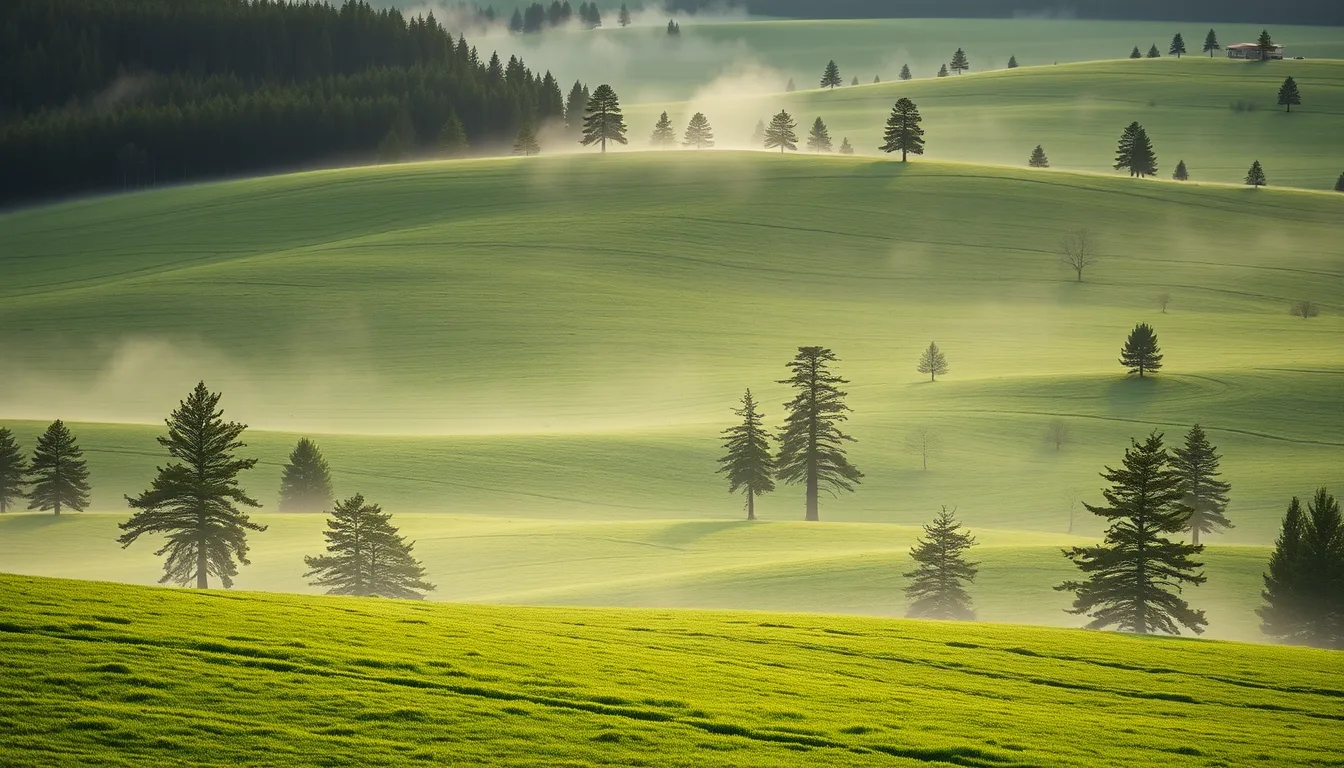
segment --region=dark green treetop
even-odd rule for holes
[[[1200,533],[1215,533],[1234,527],[1226,515],[1230,485],[1220,479],[1219,469],[1221,458],[1199,424],[1194,424],[1186,435],[1184,445],[1172,449],[1172,467],[1179,477],[1181,490],[1184,494],[1183,503],[1191,511],[1186,523],[1186,528],[1191,534],[1191,544],[1200,545]]]
[[[313,586],[327,587],[327,594],[408,599],[423,599],[423,592],[434,590],[435,586],[424,580],[424,568],[412,554],[413,542],[406,542],[390,521],[391,516],[375,504],[366,504],[361,494],[335,504],[324,535],[328,543],[326,555],[304,557],[309,570],[305,575]]]
[[[899,79],[903,81],[907,81],[912,79],[912,74],[909,68],[908,64],[904,64],[899,74]]]
[[[315,442],[306,437],[300,439],[292,450],[282,472],[278,508],[280,512],[322,512],[329,508],[334,496],[329,466]]]
[[[970,597],[963,585],[973,582],[978,572],[978,563],[966,561],[966,553],[977,543],[969,531],[962,531],[953,511],[944,506],[933,522],[924,526],[924,537],[919,539],[909,552],[916,565],[915,570],[902,574],[912,581],[904,590],[911,603],[906,616],[912,618],[974,621],[975,615]]]
[[[1129,369],[1130,374],[1137,373],[1141,379],[1148,373],[1154,373],[1162,368],[1162,357],[1155,332],[1147,323],[1139,323],[1130,333],[1121,351],[1120,363]]]
[[[1043,149],[1042,145],[1037,145],[1029,157],[1029,166],[1035,168],[1049,168],[1049,163],[1048,158]]]
[[[902,152],[902,162],[906,162],[908,154],[923,155],[925,147],[924,131],[920,124],[922,118],[915,104],[908,98],[902,97],[895,104],[886,124],[884,136],[885,144],[878,148],[887,153]]]
[[[583,135],[584,120],[583,122],[584,109],[590,97],[587,87],[576,80],[566,100],[565,113],[566,129],[571,136],[579,137]]]
[[[1116,159],[1114,166],[1117,170],[1126,169],[1132,177],[1141,177],[1157,174],[1157,157],[1145,129],[1135,121],[1125,128],[1118,143]]]
[[[1161,55],[1158,49],[1154,42],[1150,48],[1147,54],[1147,58],[1159,58]]]
[[[821,118],[817,117],[809,132],[809,136],[807,142],[807,147],[814,152],[828,152],[832,151],[832,142],[827,127]]]
[[[743,419],[741,423],[723,431],[726,455],[718,460],[721,466],[718,472],[727,474],[729,482],[729,493],[744,492],[748,520],[755,520],[754,503],[755,498],[775,490],[775,462],[770,450],[769,435],[751,393],[748,389],[742,399],[742,408],[733,410],[734,414]]]
[[[15,502],[24,497],[23,489],[27,482],[26,478],[28,465],[12,432],[7,428],[0,428],[0,514],[8,512]]]
[[[942,64],[939,69],[937,73],[937,77],[944,77],[948,76],[948,69],[946,64]]]
[[[1261,55],[1261,60],[1267,61],[1270,53],[1274,50],[1275,46],[1271,37],[1267,30],[1262,30],[1257,40],[1257,47]]]
[[[1007,65],[1007,69],[1018,68],[1019,65],[1015,57],[1015,55],[1011,55],[1008,61]]]
[[[1173,174],[1173,179],[1180,181],[1185,181],[1189,179],[1189,176],[1187,167],[1183,160],[1179,160]]]
[[[1214,51],[1222,49],[1219,43],[1214,29],[1211,28],[1208,32],[1205,39],[1202,50],[1208,53],[1211,58]]]
[[[842,141],[842,143],[838,151],[843,155],[854,155],[854,149],[846,136]]]
[[[1179,58],[1186,53],[1186,47],[1181,33],[1177,31],[1172,40],[1169,49],[1169,55],[1173,55]]]
[[[843,84],[838,66],[833,59],[826,66],[820,82],[820,87],[833,89]]]
[[[1337,500],[1324,488],[1319,488],[1304,514],[1299,498],[1293,497],[1284,519],[1280,535],[1264,576],[1263,606],[1257,610],[1265,634],[1289,643],[1344,650],[1344,525]]]
[[[1245,184],[1258,188],[1267,185],[1267,181],[1265,173],[1259,161],[1255,160],[1249,169],[1245,179]]]
[[[967,56],[962,48],[958,48],[952,57],[949,68],[958,75],[969,70],[970,66]]]
[[[1141,59],[1142,55],[1139,48],[1135,46],[1132,51],[1129,58],[1132,59]]]
[[[28,508],[43,511],[52,511],[58,516],[64,508],[82,512],[88,506],[90,486],[88,482],[89,473],[74,435],[62,421],[56,420],[37,440],[33,457],[29,463],[30,489],[27,494],[29,501]]]
[[[1297,85],[1293,77],[1289,76],[1285,80],[1281,86],[1278,93],[1278,104],[1286,107],[1286,112],[1291,112],[1291,106],[1301,104],[1301,96]]]

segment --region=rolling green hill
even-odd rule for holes
[[[1329,765],[1344,747],[1341,653],[1028,628],[759,613],[714,613],[425,605],[412,602],[173,591],[0,575],[0,654],[3,660],[0,752],[12,766],[177,764],[412,765],[449,761],[476,765],[843,766],[1087,766]]]

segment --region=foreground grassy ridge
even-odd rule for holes
[[[386,601],[187,592],[4,576],[0,578],[0,692],[11,705],[0,717],[0,749],[12,765],[133,765],[154,762],[188,765],[410,765],[428,761],[479,765],[840,766],[1277,766],[1338,765],[1344,715],[1344,655],[1324,651],[1126,637],[1073,631],[796,615],[440,606]]]

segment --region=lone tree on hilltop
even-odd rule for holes
[[[1132,177],[1143,177],[1157,174],[1157,157],[1145,129],[1138,122],[1133,122],[1125,128],[1119,141],[1114,169],[1127,170]]]
[[[967,56],[962,48],[958,48],[952,57],[950,65],[950,69],[959,75],[964,72],[969,70],[970,66]]]
[[[969,531],[963,531],[953,512],[944,507],[932,523],[924,525],[924,535],[909,552],[915,563],[915,570],[902,574],[913,581],[904,590],[911,604],[906,616],[910,618],[974,621],[975,613],[964,585],[973,582],[978,572],[979,563],[967,562],[966,553],[977,543]]]
[[[27,463],[13,434],[8,428],[0,428],[0,514],[8,512],[15,502],[24,497],[23,488],[27,484],[26,479],[28,468]]]
[[[1182,492],[1159,433],[1153,432],[1142,444],[1133,441],[1120,469],[1107,468],[1102,475],[1112,486],[1102,492],[1107,502],[1105,506],[1084,505],[1089,511],[1111,522],[1101,545],[1066,549],[1064,553],[1088,578],[1084,581],[1067,581],[1055,589],[1075,593],[1073,608],[1067,612],[1090,615],[1089,630],[1117,626],[1122,631],[1144,634],[1155,632],[1179,633],[1179,624],[1200,635],[1207,623],[1203,611],[1192,610],[1179,595],[1182,584],[1201,585],[1207,578],[1196,570],[1204,565],[1190,558],[1201,553],[1203,547],[1171,541],[1167,536],[1182,531],[1189,512],[1181,503]]]
[[[787,364],[793,375],[779,382],[794,387],[797,393],[794,399],[785,405],[787,416],[779,438],[780,446],[777,461],[779,479],[790,484],[804,484],[806,489],[806,521],[819,521],[818,496],[823,485],[834,497],[839,491],[853,492],[863,476],[848,460],[843,443],[855,440],[840,430],[839,425],[848,419],[846,415],[851,409],[844,402],[848,394],[839,388],[849,382],[830,371],[829,364],[838,361],[832,350],[819,346],[800,347],[794,360]]]
[[[375,504],[366,504],[361,494],[335,504],[324,535],[328,543],[326,556],[305,556],[304,561],[310,570],[305,575],[313,586],[328,587],[327,594],[408,599],[423,599],[423,592],[434,590],[435,586],[424,581],[424,568],[412,554],[413,544],[406,542],[390,521],[391,516]]]
[[[1313,302],[1306,300],[1299,300],[1293,302],[1290,307],[1290,314],[1296,317],[1300,317],[1305,320],[1319,316],[1319,309]]]
[[[1214,29],[1211,28],[1207,34],[1203,46],[1203,51],[1209,54],[1211,59],[1214,51],[1221,50],[1221,47],[1219,43]]]
[[[207,589],[209,576],[215,575],[226,589],[232,586],[238,563],[248,565],[246,531],[266,531],[266,526],[253,523],[238,505],[260,507],[238,484],[238,474],[255,466],[256,459],[237,459],[235,453],[247,445],[239,440],[247,425],[223,421],[218,405],[221,395],[210,392],[201,381],[166,421],[168,435],[157,440],[178,461],[160,468],[149,489],[126,501],[136,512],[118,527],[125,532],[117,539],[124,549],[144,534],[164,534],[168,541],[154,554],[167,557],[160,583],[174,582],[185,587],[194,580],[196,588]]]
[[[328,464],[313,441],[305,437],[300,439],[290,454],[287,463],[282,469],[278,508],[280,512],[320,512],[328,509],[334,497]]]
[[[1076,272],[1076,282],[1083,282],[1083,274],[1086,269],[1100,260],[1096,243],[1088,230],[1082,229],[1063,236],[1060,242],[1061,261]]]
[[[1015,55],[1011,55],[1008,61],[1007,65],[1007,69],[1018,68],[1019,65],[1015,57]]]
[[[541,150],[540,146],[530,125],[524,123],[519,129],[512,151],[514,155],[531,156],[539,154]]]
[[[685,134],[683,145],[700,149],[714,146],[714,136],[711,125],[703,113],[697,112],[689,121]]]
[[[946,64],[942,64],[939,69],[936,76],[940,78],[949,76],[948,69]]]
[[[1278,99],[1277,103],[1286,107],[1286,112],[1291,113],[1291,106],[1301,104],[1301,98],[1299,89],[1293,77],[1290,76],[1285,79],[1278,92]]]
[[[1129,58],[1132,59],[1141,59],[1142,55],[1138,46],[1135,46],[1132,51]]]
[[[59,516],[63,508],[81,512],[88,507],[90,489],[87,466],[74,435],[61,420],[53,422],[37,440],[34,453],[29,465],[30,489],[27,495],[29,500],[28,508],[43,511],[52,511]]]
[[[1186,47],[1181,33],[1177,31],[1172,40],[1169,49],[1169,55],[1174,55],[1179,59],[1182,55],[1186,53]]]
[[[1245,184],[1258,188],[1267,185],[1266,177],[1263,169],[1259,161],[1255,160],[1249,169],[1245,179]]]
[[[1030,167],[1037,168],[1049,168],[1049,162],[1042,146],[1038,144],[1030,155],[1028,163]]]
[[[1131,374],[1136,373],[1143,379],[1146,373],[1155,373],[1162,368],[1162,356],[1154,330],[1147,323],[1139,323],[1130,333],[1122,349],[1119,362],[1128,369]]]
[[[775,462],[770,450],[769,435],[763,424],[763,415],[758,412],[751,393],[748,389],[742,399],[742,407],[732,412],[742,418],[742,423],[724,430],[724,446],[727,454],[719,460],[721,466],[718,472],[727,474],[729,482],[729,493],[744,492],[748,520],[755,520],[754,503],[755,498],[775,490]]]
[[[628,143],[625,135],[627,130],[624,122],[617,95],[609,85],[603,84],[595,90],[585,106],[583,137],[580,143],[585,146],[599,143],[604,154],[609,141],[623,145]]]
[[[905,446],[908,450],[921,458],[921,471],[927,471],[927,462],[941,448],[941,441],[937,433],[927,426],[920,426],[911,431],[905,439]]]
[[[1154,42],[1150,48],[1147,54],[1147,58],[1159,58],[1161,55],[1158,49]]]
[[[842,141],[842,143],[838,151],[843,155],[854,155],[854,149],[846,136]]]
[[[675,133],[668,114],[665,110],[657,121],[651,137],[651,144],[655,147],[661,149],[666,149],[674,145],[676,141]]]
[[[1189,178],[1188,170],[1186,165],[1183,160],[1179,160],[1173,174],[1173,179],[1179,181],[1187,181]]]
[[[817,117],[810,130],[807,142],[807,146],[811,151],[819,153],[832,151],[832,142],[827,127],[820,117]]]
[[[632,20],[631,15],[625,3],[622,3],[619,10],[618,17],[619,26],[623,28],[629,26]]]
[[[923,155],[925,147],[924,131],[920,124],[922,119],[916,105],[908,98],[902,97],[895,104],[886,124],[884,136],[885,144],[878,148],[887,153],[901,152],[902,162],[906,162],[908,154]]]
[[[787,111],[782,110],[774,116],[765,131],[764,146],[768,149],[779,148],[782,153],[786,151],[796,151],[798,138],[795,132],[796,124]]]
[[[899,74],[899,79],[903,81],[907,81],[912,79],[912,74],[908,65],[909,64],[904,64]]]
[[[826,66],[820,82],[820,87],[833,89],[843,84],[839,69],[833,59]]]
[[[1260,61],[1268,61],[1270,53],[1272,53],[1275,47],[1271,37],[1267,30],[1262,30],[1257,40],[1257,48],[1260,54]]]
[[[1067,423],[1061,419],[1053,419],[1047,426],[1045,434],[1045,438],[1048,443],[1053,444],[1057,452],[1061,450],[1063,445],[1069,442],[1070,438],[1070,431]]]
[[[949,370],[945,356],[938,347],[935,342],[931,342],[929,346],[922,354],[918,363],[917,368],[919,373],[930,375],[931,382],[936,380],[936,375],[945,375]]]
[[[1266,603],[1257,610],[1265,634],[1288,643],[1344,650],[1344,523],[1337,500],[1324,488],[1319,488],[1304,514],[1298,497],[1292,498],[1264,578],[1265,590],[1261,593]]]
[[[1199,424],[1194,424],[1186,435],[1184,445],[1172,449],[1172,467],[1178,476],[1183,494],[1183,503],[1190,511],[1184,527],[1191,533],[1191,543],[1199,546],[1201,533],[1216,533],[1234,527],[1226,516],[1230,485],[1220,480],[1219,466],[1221,459]]]

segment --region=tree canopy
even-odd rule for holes
[[[1143,177],[1157,174],[1157,158],[1151,142],[1145,129],[1137,122],[1133,122],[1125,128],[1119,141],[1114,167],[1118,170],[1127,170],[1132,177]]]
[[[1297,85],[1293,77],[1288,76],[1279,89],[1277,103],[1285,107],[1290,114],[1292,106],[1301,104],[1301,96]]]
[[[1326,488],[1319,488],[1304,513],[1298,497],[1293,498],[1286,513],[1278,539],[1264,576],[1263,606],[1257,610],[1265,634],[1285,642],[1344,650],[1344,525],[1338,501]]]
[[[966,584],[973,582],[978,572],[978,563],[968,562],[965,555],[976,543],[975,538],[967,531],[962,531],[953,511],[944,506],[933,522],[924,526],[924,534],[910,550],[910,556],[916,565],[915,569],[902,575],[912,580],[904,590],[911,603],[906,617],[939,620],[958,620],[973,621],[975,617],[971,599],[965,588]]]
[[[406,542],[396,527],[391,524],[391,516],[375,504],[367,504],[363,496],[358,494],[336,504],[327,523],[327,555],[305,556],[304,560],[309,569],[305,576],[313,586],[327,587],[327,594],[408,599],[422,599],[424,592],[435,590],[435,586],[424,580],[425,570],[412,554],[413,542]]]
[[[770,437],[749,388],[742,398],[742,408],[732,410],[734,414],[742,419],[741,423],[723,431],[726,455],[718,460],[721,466],[718,472],[727,474],[729,482],[729,493],[744,492],[747,520],[755,520],[754,502],[757,497],[775,490],[775,461],[770,450]]]
[[[1042,146],[1038,144],[1030,155],[1028,163],[1030,167],[1037,168],[1049,168],[1049,163],[1048,158],[1045,153]]]
[[[922,354],[917,366],[917,371],[922,374],[928,374],[931,381],[935,381],[937,375],[945,375],[949,370],[946,358],[935,342],[931,342],[929,346]]]
[[[807,146],[809,150],[819,153],[832,151],[832,142],[827,128],[821,117],[817,117],[811,127],[807,141]]]
[[[674,129],[667,111],[663,111],[655,125],[651,138],[651,145],[660,149],[666,149],[672,146],[676,143],[676,139]]]
[[[541,147],[530,125],[525,124],[520,127],[512,148],[513,154],[525,156],[533,156],[541,153]]]
[[[1259,161],[1255,159],[1249,169],[1245,178],[1245,184],[1258,188],[1267,185],[1267,181],[1265,173]]]
[[[278,508],[280,512],[320,512],[328,509],[334,497],[328,464],[315,443],[307,437],[300,439],[290,454],[287,463],[282,469]]]
[[[710,124],[706,116],[698,111],[690,120],[682,144],[686,146],[700,149],[714,146],[714,135]]]
[[[969,61],[967,56],[962,48],[958,48],[952,57],[949,68],[958,75],[970,69]]]
[[[781,153],[787,151],[796,151],[798,138],[795,132],[796,124],[787,111],[781,110],[771,120],[765,131],[764,138],[764,146],[768,149],[780,148]]]
[[[1162,356],[1155,331],[1146,323],[1138,323],[1131,332],[1122,348],[1120,362],[1131,374],[1136,372],[1141,379],[1147,374],[1155,373],[1162,368]]]
[[[23,498],[28,466],[18,443],[10,429],[0,427],[0,514],[8,512],[15,502]]]
[[[831,59],[825,67],[820,83],[820,87],[833,89],[843,84],[839,69],[835,61]]]
[[[1196,423],[1188,431],[1183,445],[1172,449],[1172,469],[1179,476],[1180,488],[1184,495],[1182,503],[1190,510],[1185,527],[1191,534],[1191,544],[1200,545],[1200,534],[1215,533],[1234,527],[1226,515],[1230,485],[1220,479],[1219,469],[1221,458],[1200,425]]]
[[[1211,59],[1214,51],[1221,50],[1221,47],[1219,43],[1214,29],[1211,28],[1208,32],[1204,41],[1202,50],[1209,54]]]
[[[585,146],[599,144],[604,154],[606,150],[608,141],[623,145],[627,144],[626,129],[617,95],[610,85],[603,84],[594,90],[585,107],[583,137],[580,143]]]
[[[1186,47],[1181,33],[1177,32],[1174,36],[1169,47],[1169,55],[1173,55],[1179,58],[1186,53]]]
[[[830,365],[838,360],[831,350],[818,346],[799,347],[796,357],[787,366],[793,375],[779,382],[793,387],[796,393],[794,399],[785,405],[787,416],[779,438],[780,445],[777,460],[777,478],[789,484],[804,484],[806,491],[806,521],[819,521],[819,491],[824,488],[833,495],[841,491],[853,492],[864,475],[848,461],[844,444],[855,440],[839,428],[851,410],[845,402],[847,393],[839,388],[849,382],[830,371]]]
[[[1179,181],[1186,181],[1189,179],[1189,175],[1187,167],[1183,160],[1180,160],[1175,168],[1173,175],[1173,179]]]
[[[901,152],[902,162],[906,162],[908,154],[923,155],[925,147],[924,131],[920,125],[922,118],[915,104],[908,97],[902,97],[895,104],[886,124],[884,143],[879,149],[888,153]]]
[[[34,454],[29,464],[30,488],[27,494],[29,501],[28,508],[43,511],[53,511],[56,516],[64,509],[82,511],[88,507],[90,489],[87,465],[74,435],[60,419],[53,422],[37,440]]]

